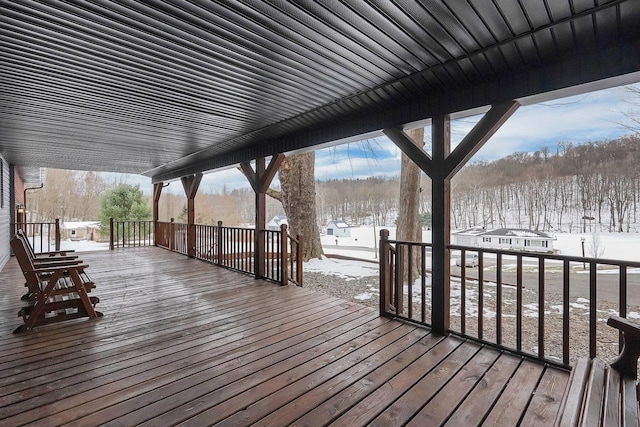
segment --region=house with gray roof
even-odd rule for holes
[[[487,230],[479,227],[476,227],[452,233],[455,244],[465,246],[472,246],[490,249],[509,250],[536,252],[553,252],[553,242],[556,238],[543,232],[533,230],[513,228],[501,228],[493,230]]]

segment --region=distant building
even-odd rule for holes
[[[62,239],[68,239],[73,241],[82,240],[99,240],[99,233],[100,221],[69,221],[61,224],[61,235]]]
[[[280,231],[282,223],[283,224],[288,224],[286,215],[276,215],[266,224],[266,228],[267,230],[276,231]]]
[[[329,235],[339,237],[351,237],[351,226],[344,221],[332,221],[327,224],[326,229],[326,234]]]
[[[452,233],[455,244],[463,246],[471,246],[492,249],[538,252],[553,252],[553,243],[555,237],[542,232],[524,229],[503,228],[492,230],[486,230],[482,228],[475,227]]]

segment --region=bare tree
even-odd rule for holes
[[[323,254],[317,221],[316,204],[315,179],[314,175],[315,167],[315,152],[310,152],[287,157],[280,166],[278,174],[281,187],[281,191],[270,190],[267,194],[281,201],[289,224],[289,232],[293,235],[299,234],[303,239],[303,260],[307,261],[312,258],[320,258]]]
[[[400,193],[396,236],[397,240],[416,242],[422,241],[422,231],[419,219],[420,189],[420,178],[421,170],[408,156],[403,153],[401,164]],[[420,147],[424,146],[424,128],[416,128],[407,132],[407,135]],[[418,271],[420,256],[417,250],[413,255],[414,259],[412,263],[415,271],[411,272],[413,277],[417,277],[422,273]],[[405,262],[408,262],[408,256],[405,256]],[[404,271],[408,271],[408,267],[405,265]]]

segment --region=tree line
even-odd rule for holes
[[[578,145],[565,142],[558,143],[554,152],[547,148],[531,153],[516,153],[492,162],[478,162],[463,168],[452,181],[452,227],[484,226],[490,228],[513,226],[543,231],[585,232],[594,231],[615,231],[622,232],[637,231],[638,215],[638,199],[640,195],[640,136],[636,134],[612,140],[591,142]]]

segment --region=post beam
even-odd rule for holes
[[[449,178],[453,177],[484,145],[497,130],[513,115],[520,105],[518,101],[513,100],[499,104],[492,105],[492,107],[472,129],[458,145],[446,160],[446,176]]]
[[[202,179],[202,173],[198,173],[193,175],[182,177],[181,180],[187,198],[187,255],[192,258],[195,257],[196,248],[195,247],[196,236],[195,223],[195,197],[198,191],[199,186]]]
[[[159,202],[162,192],[163,184],[164,183],[161,182],[153,184],[153,209],[152,207],[153,215],[153,219],[154,241],[154,246],[157,246],[158,242],[158,232],[159,210]]]
[[[444,335],[449,327],[450,307],[450,254],[448,248],[450,241],[450,180],[446,173],[446,159],[450,151],[450,117],[446,115],[432,118],[432,150],[433,158],[431,174],[432,184],[432,326],[435,333]]]
[[[420,147],[408,136],[399,128],[383,129],[383,133],[415,163],[423,171],[431,178],[432,163],[433,163],[432,159],[424,149]]]
[[[265,158],[260,158],[256,159],[255,171],[249,162],[245,162],[240,165],[241,170],[246,177],[255,192],[255,230],[254,253],[254,273],[257,278],[262,278],[266,275],[264,270],[266,258],[264,232],[266,228],[266,193],[278,169],[285,158],[284,154],[279,154],[272,157],[267,167]]]

